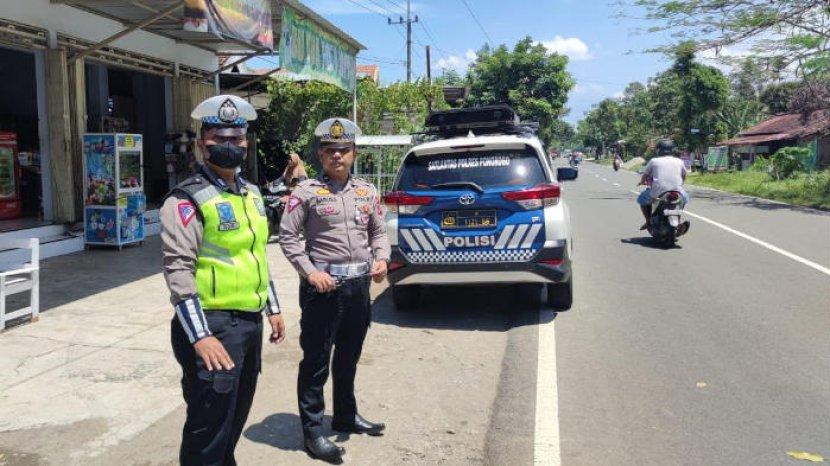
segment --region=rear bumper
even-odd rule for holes
[[[571,260],[566,242],[563,242],[556,246],[542,248],[532,260],[527,262],[463,263],[421,264],[411,264],[396,245],[392,249],[391,261],[405,264],[405,266],[389,273],[388,278],[391,285],[457,285],[511,283],[559,283],[568,281],[571,276]],[[544,264],[539,261],[547,259],[558,259],[563,261],[558,265]]]

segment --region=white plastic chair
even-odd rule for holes
[[[3,255],[7,258],[0,261],[0,331],[5,328],[6,321],[30,314],[32,315],[32,321],[37,321],[39,313],[39,241],[36,237],[27,239],[10,239],[0,240],[0,250],[4,251]],[[30,301],[29,306],[7,313],[6,304],[7,297],[21,292],[30,291]]]

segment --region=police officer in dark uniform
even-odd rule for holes
[[[194,110],[192,117],[201,120],[202,126],[198,145],[206,159],[197,174],[178,185],[165,200],[161,212],[164,273],[176,313],[171,324],[171,339],[175,356],[182,368],[182,389],[187,411],[180,451],[180,465],[236,466],[234,451],[250,410],[261,365],[262,331],[262,311],[267,315],[272,330],[270,340],[277,344],[285,338],[285,329],[274,285],[270,278],[265,250],[269,232],[263,200],[256,186],[240,178],[238,172],[247,152],[246,121],[256,119],[256,112],[250,104],[235,96],[223,95],[207,99]]]
[[[302,310],[300,343],[304,354],[299,367],[298,384],[298,402],[307,452],[313,457],[334,463],[341,463],[344,450],[325,437],[322,422],[324,411],[323,387],[328,377],[333,346],[333,430],[381,436],[384,424],[369,422],[359,415],[354,393],[354,383],[358,361],[371,318],[369,289],[371,277],[378,283],[385,277],[390,253],[379,195],[371,183],[349,176],[355,155],[355,139],[360,130],[350,120],[333,118],[322,122],[314,132],[319,144],[318,152],[324,173],[319,178],[302,181],[290,196],[281,224],[279,241],[286,256],[301,276],[300,305]],[[305,234],[305,243],[300,238],[300,234]]]

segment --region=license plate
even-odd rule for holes
[[[442,229],[482,228],[488,228],[497,226],[496,210],[470,210],[468,211],[449,211],[443,212],[441,225]]]
[[[680,209],[676,210],[665,210],[664,209],[663,214],[667,216],[674,215],[680,216],[682,212],[682,210],[678,210]]]

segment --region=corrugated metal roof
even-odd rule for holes
[[[181,4],[182,8],[171,13],[150,25],[143,28],[143,30],[218,53],[227,54],[256,50],[254,46],[222,39],[206,33],[185,31],[183,27],[184,0],[147,0],[135,1],[113,0],[51,0],[55,3],[63,3],[108,18],[127,24],[137,24],[177,4]],[[297,0],[271,0],[274,37],[274,49],[278,48],[282,25],[281,21],[283,6],[287,5],[319,25],[325,30],[352,46],[358,51],[366,48],[349,35]]]
[[[802,113],[787,114],[775,116],[739,133],[736,137],[723,142],[722,145],[748,145],[792,139],[798,139],[821,133],[830,132],[830,109],[814,111],[805,117]]]

